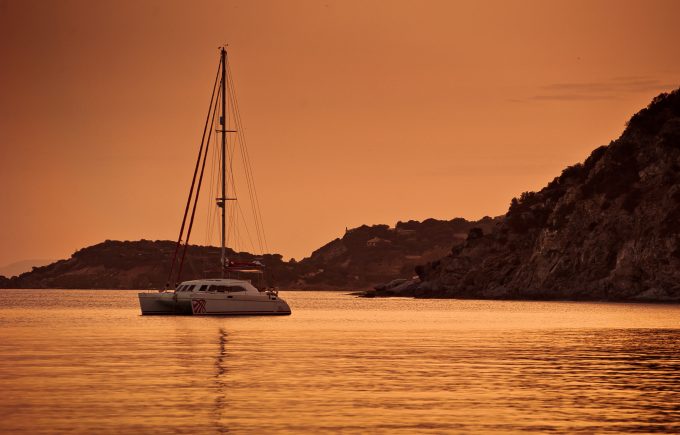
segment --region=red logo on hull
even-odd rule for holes
[[[206,301],[203,299],[194,299],[196,300],[192,300],[192,309],[194,314],[204,314],[206,311]]]

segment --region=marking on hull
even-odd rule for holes
[[[192,312],[195,314],[205,314],[206,312],[206,300],[204,299],[196,299],[192,300]]]

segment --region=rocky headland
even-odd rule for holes
[[[508,212],[494,229],[487,234],[472,230],[464,243],[454,246],[448,255],[416,267],[418,279],[394,282],[379,286],[371,295],[405,295],[426,298],[458,298],[674,301],[680,301],[680,89],[655,97],[650,105],[633,116],[620,137],[608,145],[596,148],[584,162],[568,167],[539,192],[524,192],[511,202]]]

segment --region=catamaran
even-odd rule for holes
[[[155,292],[138,293],[142,315],[180,315],[287,315],[292,313],[286,301],[280,298],[276,290],[259,290],[250,280],[237,278],[230,276],[251,273],[263,274],[265,265],[259,260],[240,261],[227,258],[226,244],[227,202],[237,200],[227,196],[227,179],[233,180],[233,171],[229,175],[226,168],[230,165],[227,134],[239,134],[240,119],[233,89],[233,82],[229,73],[226,48],[221,46],[219,64],[194,174],[188,198],[165,289]],[[222,192],[216,200],[217,206],[221,211],[221,241],[220,278],[199,279],[180,282],[184,263],[207,159],[210,139],[219,105],[220,112],[218,133],[221,133],[221,148],[219,168],[220,172],[218,191]],[[234,113],[236,129],[229,128],[230,113],[227,106],[231,103]],[[178,283],[170,290],[175,271]],[[193,206],[187,227],[187,219],[192,201]],[[252,186],[252,172],[247,186]],[[184,240],[185,226],[187,230]]]

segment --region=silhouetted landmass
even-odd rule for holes
[[[542,299],[680,301],[680,88],[670,93],[657,96],[650,105],[633,116],[621,136],[607,146],[598,147],[582,164],[570,166],[539,192],[526,192],[513,199],[503,221],[489,234],[470,233],[466,242],[453,248],[449,255],[416,268],[419,279],[379,286],[375,295],[412,295],[420,297]]]
[[[163,288],[167,281],[170,263],[175,249],[175,243],[170,241],[108,241],[78,250],[68,259],[58,261],[43,267],[36,267],[31,271],[9,279],[0,277],[0,287],[9,288],[60,288],[83,289],[132,289]],[[184,266],[183,280],[209,276],[219,276],[220,249],[216,247],[209,247],[189,245]],[[263,262],[269,266],[273,274],[287,275],[286,264],[278,254],[262,256]],[[247,253],[237,253],[228,249],[228,255],[233,258],[238,257],[244,260],[252,260],[254,256]]]
[[[228,251],[229,258],[247,261],[258,257],[266,266],[265,281],[261,284],[287,288],[310,289],[366,289],[396,277],[412,278],[414,266],[440,257],[450,250],[452,244],[461,243],[471,228],[480,227],[489,232],[494,223],[493,219],[485,218],[477,222],[469,222],[463,219],[444,221],[435,220],[400,222],[393,229],[386,225],[364,226],[347,231],[345,235],[317,250],[309,257],[299,262],[292,261],[284,262],[279,254],[269,254],[259,257],[243,252]],[[79,250],[68,259],[58,261],[12,278],[0,277],[0,288],[133,289],[159,289],[165,286],[175,245],[173,241],[108,241]],[[220,249],[216,247],[192,246],[188,248],[182,280],[219,276]]]

